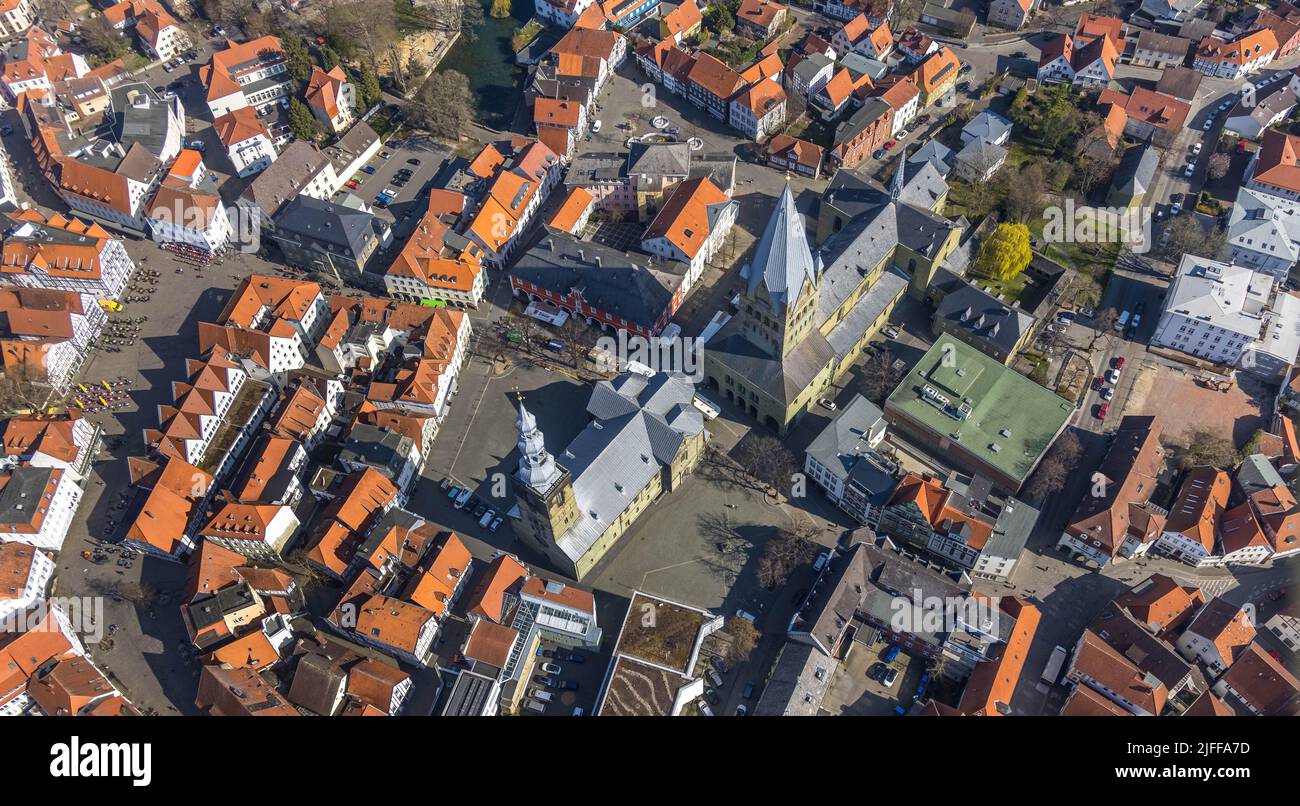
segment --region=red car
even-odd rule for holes
[[[884,144],[883,148],[886,150],[892,149],[896,145],[897,141],[891,139]]]
[[[347,188],[355,190],[359,188],[359,184],[357,182],[349,180],[345,185]]]
[[[1091,387],[1093,391],[1100,391],[1104,386],[1104,379],[1099,376],[1093,378]]]
[[[1112,359],[1111,365],[1114,369],[1118,370],[1123,368],[1125,364],[1125,358],[1121,356],[1117,356]]]
[[[1102,403],[1097,406],[1096,413],[1096,418],[1100,420],[1104,420],[1108,411],[1109,405],[1108,403]]]

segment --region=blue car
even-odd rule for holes
[[[361,169],[364,173],[369,174],[374,174],[377,170],[372,166],[366,166]]]
[[[896,645],[891,644],[886,651],[881,657],[882,661],[887,664],[893,662],[900,652],[900,648]]]

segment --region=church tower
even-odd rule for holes
[[[821,266],[820,255],[814,256],[808,244],[804,219],[797,209],[790,189],[787,184],[760,239],[752,260],[742,269],[742,278],[748,282],[739,314],[744,334],[747,339],[777,356],[784,357],[800,343],[813,328],[817,307]]]
[[[555,545],[557,537],[568,531],[578,521],[579,513],[569,473],[557,463],[545,448],[544,437],[537,425],[535,418],[525,407],[521,397],[516,424],[518,433],[519,465],[514,475],[521,519],[526,531],[542,551],[549,553]]]

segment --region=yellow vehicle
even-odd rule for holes
[[[108,299],[100,299],[98,302],[105,311],[112,312],[119,312],[123,310],[122,304],[114,300]]]

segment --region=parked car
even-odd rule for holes
[[[463,489],[459,486],[452,486],[447,493],[447,497],[451,500],[455,500],[461,493]]]
[[[831,400],[824,398],[818,399],[818,404],[829,411],[837,411],[837,405]]]
[[[1120,370],[1124,367],[1126,359],[1122,356],[1116,356],[1112,358],[1111,363],[1113,369]]]
[[[901,650],[897,645],[891,644],[880,658],[886,664],[891,663],[896,659]]]
[[[1120,378],[1120,371],[1117,369],[1110,369],[1105,376],[1107,382],[1113,385],[1118,383]]]
[[[754,682],[747,682],[742,691],[742,697],[746,699],[752,699],[755,692],[756,687]]]
[[[372,175],[376,172],[376,168],[368,165],[369,166],[364,166],[361,170],[368,175]]]
[[[421,160],[416,157],[412,157],[405,162],[411,165],[417,166],[421,165]]]
[[[887,688],[892,688],[896,681],[898,676],[898,669],[890,667],[886,672],[882,681],[882,684]]]
[[[888,667],[881,663],[875,663],[868,669],[868,677],[873,680],[879,682],[883,681]]]
[[[813,570],[816,572],[820,572],[831,558],[831,552],[827,551],[818,555],[813,564]]]
[[[885,150],[882,148],[877,150],[872,154],[873,159],[878,160],[882,159],[886,154]]]
[[[1108,410],[1109,404],[1103,402],[1097,406],[1094,412],[1095,416],[1098,420],[1104,420]]]
[[[472,496],[472,492],[468,489],[464,489],[456,498],[454,504],[456,509],[463,509],[467,502]]]
[[[451,481],[449,477],[444,477],[440,483],[440,490],[447,491],[451,486]]]
[[[1095,314],[1094,308],[1087,307],[1079,309],[1079,315],[1085,318],[1093,318]]]
[[[1022,59],[1028,57],[1028,53],[1025,51],[1018,51],[1012,54],[1012,58]]]
[[[497,531],[503,522],[503,518],[499,516],[492,520],[492,521],[489,525],[489,530],[493,532]]]
[[[548,662],[544,662],[540,664],[541,671],[549,675],[560,675],[562,670],[560,666],[554,663]]]
[[[1185,167],[1184,172],[1184,176],[1190,178],[1194,174],[1195,170],[1195,163],[1188,163]]]
[[[591,129],[592,133],[599,133],[603,125],[603,121],[597,118],[593,123]]]
[[[1103,388],[1105,383],[1104,378],[1100,376],[1097,376],[1092,379],[1091,387],[1093,391],[1099,391]]]
[[[479,524],[481,528],[487,528],[489,524],[496,516],[495,510],[491,509],[487,509],[483,514],[479,520]]]
[[[346,187],[353,190],[359,189],[359,184],[354,181],[350,180],[344,184]]]
[[[1106,387],[1101,390],[1100,396],[1103,401],[1108,402],[1112,400],[1114,395],[1114,387]]]
[[[533,679],[538,683],[548,688],[560,689],[562,687],[561,683],[558,679],[542,675],[538,675]]]

